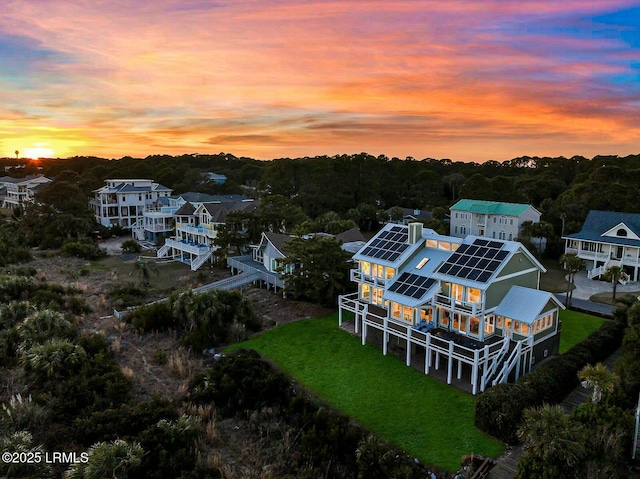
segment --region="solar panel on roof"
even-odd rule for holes
[[[416,299],[418,299],[425,295],[426,293],[436,282],[435,280],[414,274],[405,272],[400,275],[389,288],[389,291]]]
[[[402,227],[394,226],[390,230],[386,230],[379,233],[377,237],[372,240],[362,252],[361,255],[392,262],[395,261],[406,249],[409,245],[407,244],[408,236],[408,231]]]
[[[465,244],[461,245],[437,270],[438,273],[454,276],[458,278],[481,282],[486,282],[500,266],[505,258],[509,255],[508,251],[502,250],[504,243],[482,239],[475,239],[472,245]]]

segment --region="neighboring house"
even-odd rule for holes
[[[0,188],[5,188],[5,192],[1,207],[11,209],[23,206],[34,201],[35,194],[41,189],[54,181],[42,175],[29,175],[22,178],[16,178],[5,176],[0,178]]]
[[[157,202],[159,198],[167,197],[171,195],[172,190],[148,179],[107,179],[106,185],[94,191],[94,198],[90,199],[89,204],[95,215],[97,222],[106,227],[118,225],[124,228],[138,228],[142,226],[144,213],[147,208]]]
[[[294,266],[288,264],[283,272],[279,270],[288,253],[287,242],[295,236],[291,235],[269,232],[263,232],[259,244],[251,246],[252,254],[228,258],[227,263],[233,273],[242,273],[255,275],[257,279],[261,279],[269,286],[274,286],[274,290],[284,289],[285,285],[281,278],[281,274],[291,271]],[[309,238],[317,235],[325,237],[334,237],[342,243],[342,249],[353,254],[365,244],[365,240],[358,228],[356,227],[336,235],[324,233],[305,234],[304,238]]]
[[[218,195],[218,199],[223,201],[196,203],[186,202],[172,214],[175,222],[175,234],[173,238],[167,238],[164,245],[157,252],[158,258],[169,257],[177,259],[190,265],[191,269],[195,271],[210,258],[217,247],[214,243],[220,227],[225,224],[228,213],[234,211],[252,211],[258,207],[258,203],[250,198],[239,201],[235,200],[236,195],[229,195],[225,197]]]
[[[408,224],[416,221],[421,222],[429,221],[433,219],[431,212],[423,210],[417,209],[397,207],[393,207],[384,211],[389,215],[389,219],[388,223],[401,224],[407,225]],[[402,218],[398,219],[391,219],[391,215],[397,211],[395,210],[402,210]]]
[[[588,215],[580,232],[564,236],[565,244],[565,253],[573,253],[585,261],[589,278],[597,278],[605,272],[610,266],[621,266],[632,281],[637,282],[640,278],[640,214],[591,210]]]
[[[207,176],[210,181],[216,184],[224,184],[227,180],[227,178],[225,174],[208,173]]]
[[[344,310],[355,313],[354,325],[364,344],[369,333],[376,330],[382,333],[382,351],[386,355],[390,344],[402,350],[408,365],[418,360],[427,374],[444,375],[447,383],[452,384],[454,374],[458,384],[469,389],[474,395],[490,386],[529,372],[534,364],[558,351],[560,327],[558,313],[563,306],[552,294],[539,290],[539,278],[545,269],[519,242],[487,239],[470,235],[463,239],[438,234],[417,222],[407,226],[387,225],[368,242],[353,258],[357,264],[350,277],[358,286],[358,292],[340,297],[339,304],[340,325]]]
[[[474,235],[493,239],[514,240],[519,236],[523,222],[530,221],[536,223],[540,221],[541,213],[531,205],[523,204],[487,201],[462,199],[450,208],[450,236],[463,238],[468,235]]]

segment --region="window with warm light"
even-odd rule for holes
[[[470,317],[469,322],[469,330],[470,334],[477,335],[479,334],[479,330],[480,324],[479,319],[476,317]]]
[[[501,329],[503,328],[503,318],[502,316],[498,316],[497,319],[497,327]]]
[[[432,321],[433,317],[433,312],[431,308],[427,309],[421,309],[420,312],[420,319],[425,321],[428,322]]]
[[[381,265],[376,264],[372,264],[372,275],[379,278],[383,278],[384,276],[384,267]]]
[[[493,334],[494,332],[494,318],[492,317],[487,317],[489,318],[485,318],[484,325],[484,334],[486,335]]]
[[[371,275],[371,263],[367,261],[362,261],[360,262],[361,268],[361,272],[365,275]]]
[[[462,285],[455,284],[451,284],[451,297],[457,300],[462,301],[463,299],[463,291],[464,289]]]
[[[481,293],[479,289],[470,287],[468,288],[467,289],[467,301],[469,302],[476,303],[480,302],[481,298]]]
[[[505,329],[512,329],[512,319],[510,318],[505,318]]]
[[[413,322],[413,309],[409,307],[405,306],[404,305],[403,312],[403,319],[408,322]]]
[[[391,302],[392,307],[391,310],[392,317],[395,318],[399,319],[401,315],[401,306],[400,304],[395,302]]]
[[[364,299],[368,300],[370,298],[371,294],[371,289],[369,285],[367,284],[361,284],[361,298]]]
[[[379,288],[373,288],[372,290],[373,296],[373,300],[372,302],[376,304],[382,304],[383,298],[383,290]]]
[[[390,267],[386,267],[385,270],[385,278],[388,280],[392,279],[394,277],[395,273],[395,272],[394,268]]]
[[[439,249],[450,251],[451,249],[451,243],[449,242],[440,241],[438,244]]]
[[[528,335],[529,333],[529,325],[525,323],[522,323],[521,326],[521,333],[524,335]]]
[[[450,312],[448,311],[441,311],[440,320],[440,324],[445,327],[448,327],[450,322]]]
[[[437,248],[438,242],[435,240],[431,239],[427,239],[426,242],[426,247],[431,248]]]

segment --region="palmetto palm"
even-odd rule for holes
[[[601,400],[603,392],[613,392],[616,382],[616,376],[608,370],[603,363],[598,363],[594,366],[589,364],[582,369],[578,374],[579,379],[582,381],[582,386],[586,388],[590,387],[594,388],[591,400],[595,403],[599,402]]]
[[[612,282],[613,288],[613,294],[612,296],[614,300],[616,296],[617,285],[620,280],[625,281],[629,278],[627,274],[620,266],[611,266],[604,272],[604,276],[605,280]]]
[[[78,462],[73,465],[65,474],[65,479],[97,479],[101,478],[122,479],[128,479],[130,470],[140,465],[144,452],[140,444],[136,442],[129,442],[119,439],[109,442],[99,442],[90,447],[88,451],[88,459],[86,463]]]
[[[32,379],[38,382],[43,382],[47,380],[55,379],[63,375],[68,376],[72,374],[86,361],[87,357],[86,351],[81,346],[66,339],[52,339],[43,344],[38,344],[23,352],[20,360],[26,374]]]
[[[583,268],[583,261],[576,254],[572,253],[564,254],[560,257],[560,262],[565,270],[569,273],[568,276],[569,282],[566,295],[566,306],[570,308],[573,293],[573,289],[575,279],[575,275]]]
[[[578,427],[570,423],[569,416],[565,414],[561,406],[545,404],[539,407],[527,408],[524,413],[522,425],[518,431],[518,436],[528,450],[545,461],[559,460],[571,468],[586,454],[584,448],[578,440],[580,431]]]
[[[142,280],[145,287],[148,287],[150,284],[150,278],[152,273],[159,274],[158,266],[154,262],[145,261],[140,258],[138,258],[134,264],[134,268],[138,271],[138,274]]]

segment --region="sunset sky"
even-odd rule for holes
[[[638,1],[598,0],[427,1],[155,0],[1,0],[0,15],[0,156],[56,156],[94,155],[109,158],[155,154],[226,153],[263,159],[365,152],[375,155],[450,158],[456,161],[507,160],[521,155],[558,156],[640,153],[640,7]]]

